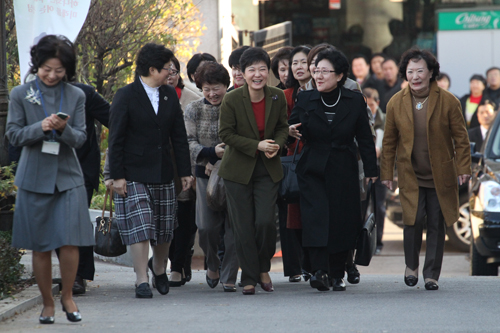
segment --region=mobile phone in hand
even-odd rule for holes
[[[63,120],[67,119],[69,116],[69,115],[62,112],[58,112],[56,115]]]

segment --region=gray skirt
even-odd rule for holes
[[[94,240],[93,225],[90,220],[87,202],[87,194],[84,185],[62,192],[56,190],[54,194],[41,194],[19,189],[17,194],[14,214],[12,246],[16,248],[28,249],[39,252],[44,252],[53,250],[63,246],[91,246],[95,244]]]

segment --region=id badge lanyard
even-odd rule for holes
[[[64,92],[64,85],[62,81],[61,84],[61,96],[60,103],[59,112],[62,112],[62,108]],[[42,105],[42,108],[44,112],[46,117],[49,117],[45,107],[43,95],[44,94],[40,93],[40,97]],[[56,133],[56,132],[53,128],[52,131],[52,137],[51,141],[55,141]],[[39,92],[40,91],[41,92],[38,82],[38,77],[35,81],[36,86]]]

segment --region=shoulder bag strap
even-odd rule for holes
[[[295,148],[294,153],[292,160],[292,163],[295,163],[297,152],[298,154],[298,150],[300,143],[300,139],[301,138],[297,139],[297,143]]]

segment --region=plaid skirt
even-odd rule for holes
[[[129,245],[144,241],[149,240],[152,246],[172,241],[174,229],[178,226],[177,217],[177,203],[175,193],[174,181],[167,184],[146,184],[128,181],[127,184],[127,196],[124,198],[115,193],[114,197],[116,216],[116,220],[122,241],[125,245]]]

